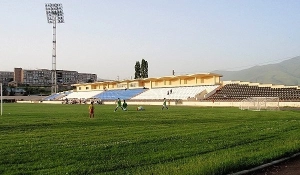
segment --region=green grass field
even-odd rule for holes
[[[161,106],[145,106],[146,111],[136,111],[136,106],[129,106],[129,111],[121,111],[113,112],[115,106],[109,105],[95,105],[95,119],[88,118],[88,105],[61,105],[39,104],[3,104],[3,114],[0,118],[0,174],[198,174],[228,174],[256,166],[300,151],[300,111],[242,111],[237,108],[212,108],[171,106],[169,110],[161,110]]]

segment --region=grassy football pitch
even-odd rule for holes
[[[300,151],[300,111],[242,111],[237,108],[213,108],[172,106],[167,110],[161,110],[161,106],[144,106],[146,111],[136,111],[136,106],[128,106],[129,111],[121,111],[113,112],[115,105],[95,105],[95,118],[91,119],[88,116],[88,105],[61,105],[39,104],[3,104],[3,116],[0,116],[0,174],[198,174],[227,174],[250,168]]]

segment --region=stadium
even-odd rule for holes
[[[39,100],[38,102],[47,103],[61,103],[67,99],[71,101],[85,101],[89,103],[92,101],[101,101],[102,104],[114,104],[116,99],[119,98],[125,100],[130,104],[135,105],[160,105],[163,98],[169,99],[168,100],[169,105],[202,106],[225,107],[238,107],[256,110],[265,109],[278,109],[281,107],[300,107],[300,88],[297,86],[292,86],[265,84],[237,81],[221,81],[222,75],[211,73],[199,73],[197,74],[193,74],[140,79],[133,80],[113,81],[106,81],[90,83],[76,84],[73,85],[74,89],[73,91],[60,92]],[[247,101],[253,101],[248,103]]]
[[[299,87],[284,86],[234,81],[221,82],[222,75],[211,73],[201,73],[196,74],[118,81],[106,81],[90,83],[74,84],[74,90],[56,93],[45,98],[33,99],[23,99],[13,103],[4,103],[1,130],[2,157],[0,171],[4,174],[18,173],[91,174],[215,174],[254,174],[271,165],[288,159],[297,156],[300,149],[298,110],[285,110],[289,107],[295,109],[299,108]],[[119,111],[113,112],[117,98],[128,101],[128,111]],[[100,102],[95,107],[95,118],[89,120],[87,111],[88,105],[92,102]],[[160,110],[164,98],[168,99],[169,110]],[[134,110],[141,105],[147,110],[141,111]]]
[[[231,71],[227,66],[237,66],[293,55],[299,55],[298,31],[292,16],[298,16],[298,2],[280,2],[274,6],[272,2],[260,2],[248,3],[232,1],[221,2],[177,1],[162,2],[148,1],[143,2],[99,1],[72,2],[66,1],[68,12],[68,26],[61,31],[67,35],[56,41],[56,25],[64,22],[64,13],[61,3],[44,3],[48,22],[52,26],[52,43],[48,37],[43,40],[39,31],[43,26],[35,24],[39,17],[32,18],[36,2],[19,3],[7,1],[3,5],[7,29],[3,34],[3,67],[10,67],[12,62],[20,64],[15,73],[0,70],[1,88],[0,145],[0,174],[103,174],[108,175],[123,174],[152,175],[179,174],[204,175],[285,174],[280,169],[286,169],[288,161],[295,159],[300,163],[300,110],[299,63],[292,61],[292,68],[272,65],[273,69],[262,67],[263,71],[254,70],[260,74],[251,75],[252,81],[239,78],[228,80],[222,80],[227,76],[221,71],[206,71],[221,68]],[[135,68],[136,74],[147,73],[147,78],[119,78],[131,74],[127,69],[134,60],[144,57],[151,58],[151,63],[157,70],[157,77],[148,77],[148,62],[143,59],[141,65],[137,60]],[[48,88],[47,93],[25,93],[9,87],[11,96],[2,96],[2,85],[23,86]],[[46,64],[47,54],[46,41],[52,48],[52,69],[31,69]],[[18,26],[12,25],[15,11],[23,23]],[[78,73],[87,71],[96,71],[106,80],[98,81],[97,73]],[[264,75],[271,77],[276,83],[266,84]],[[283,84],[274,74],[281,72],[280,78],[290,80]],[[287,169],[288,174],[299,174],[299,169]],[[56,69],[56,49],[58,45],[58,66],[65,69]],[[172,75],[166,75],[167,69],[173,69]],[[187,75],[173,70],[190,71]],[[21,32],[15,32],[22,27],[27,27]],[[118,77],[115,81],[107,76]],[[281,70],[272,72],[276,68]],[[296,86],[287,86],[291,83]],[[29,28],[26,24],[34,26]],[[265,14],[261,12],[273,12]]]

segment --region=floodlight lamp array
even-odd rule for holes
[[[64,23],[64,17],[63,8],[62,4],[52,3],[46,3],[45,6],[46,12],[48,23],[53,23],[56,17],[57,21],[55,22],[60,23]]]

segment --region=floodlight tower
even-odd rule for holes
[[[64,23],[64,17],[62,4],[52,3],[46,3],[45,5],[47,18],[48,22],[53,24],[53,40],[52,59],[52,69],[51,74],[52,78],[51,80],[52,84],[51,89],[51,93],[57,93],[58,88],[57,85],[56,65],[56,24],[59,23]]]

